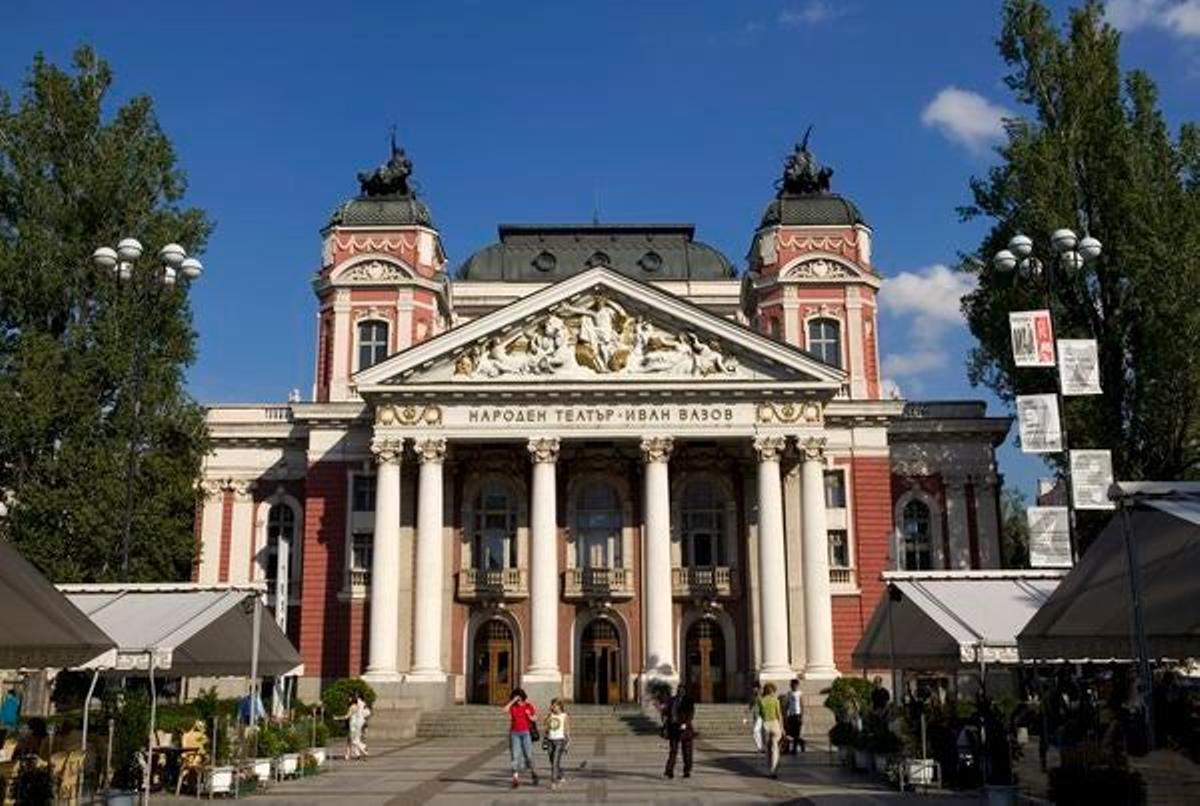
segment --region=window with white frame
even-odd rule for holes
[[[578,566],[582,568],[612,568],[621,566],[621,532],[623,519],[620,498],[611,484],[600,482],[585,484],[580,490],[576,502],[574,530],[578,556]]]
[[[684,490],[681,509],[682,527],[681,531],[683,564],[687,567],[709,567],[726,565],[724,542],[725,503],[717,485],[707,479],[696,479],[688,482]]]
[[[827,509],[842,509],[846,508],[845,472],[841,470],[826,470],[824,474],[824,482],[825,504]]]
[[[850,568],[850,552],[848,531],[844,529],[829,529],[828,533],[828,551],[829,567],[834,568]]]
[[[296,597],[301,576],[298,559],[299,557],[297,532],[296,513],[288,504],[280,502],[272,505],[268,513],[265,551],[262,555],[261,564],[265,581],[267,586],[268,601],[274,601],[276,593],[278,577],[279,547],[281,543],[288,546],[287,571],[289,599]]]
[[[364,582],[368,582],[372,564],[373,546],[373,531],[357,531],[352,534],[350,558],[350,569],[362,577]]]
[[[474,568],[481,570],[495,570],[517,567],[517,500],[508,486],[498,481],[488,481],[481,486],[474,502],[473,547]]]
[[[823,317],[810,320],[808,324],[808,352],[828,364],[838,367],[842,366],[840,322],[831,318]]]
[[[924,503],[915,499],[908,502],[903,509],[901,522],[903,570],[930,570],[932,566],[932,526],[930,508]]]
[[[373,513],[375,509],[376,479],[374,475],[360,474],[354,476],[352,488],[352,511],[359,513]]]
[[[358,370],[366,369],[382,361],[388,355],[388,323],[380,320],[366,320],[359,323],[358,328],[359,357]]]

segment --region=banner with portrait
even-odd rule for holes
[[[1016,400],[1020,442],[1022,453],[1049,453],[1063,450],[1061,424],[1058,406],[1057,396],[1053,394],[1019,395]]]
[[[1110,510],[1115,508],[1115,503],[1109,499],[1109,491],[1113,484],[1112,454],[1110,450],[1070,450],[1070,464],[1072,489],[1074,505],[1077,509],[1098,510]]]
[[[1072,566],[1071,557],[1069,522],[1069,512],[1067,507],[1051,506],[1047,507],[1028,507],[1027,512],[1029,531],[1029,559],[1031,568],[1063,568]]]
[[[1035,310],[1009,313],[1011,339],[1014,361],[1016,367],[1054,367],[1055,361],[1053,329],[1049,310]]]
[[[1097,395],[1102,393],[1099,374],[1097,341],[1089,339],[1060,339],[1057,343],[1062,395]]]

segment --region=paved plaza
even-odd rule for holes
[[[568,762],[567,783],[557,790],[530,786],[526,775],[519,790],[511,790],[507,740],[421,739],[379,749],[367,762],[349,763],[337,759],[326,773],[316,777],[279,784],[247,800],[265,803],[335,803],[345,806],[372,804],[523,804],[546,803],[691,804],[743,804],[773,802],[825,804],[887,803],[914,800],[918,797],[890,791],[878,781],[834,766],[827,752],[812,752],[798,758],[784,757],[778,781],[764,777],[760,760],[738,738],[698,742],[692,779],[663,779],[666,743],[654,737],[601,736],[575,739]],[[921,797],[939,804],[979,803],[972,799],[938,795]]]

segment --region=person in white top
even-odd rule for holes
[[[793,679],[790,684],[785,703],[785,729],[789,744],[789,752],[793,754],[806,749],[805,742],[801,737],[803,717],[803,700],[798,679]]]
[[[366,758],[369,754],[363,738],[363,732],[371,712],[367,703],[355,692],[351,697],[347,713],[338,719],[348,720],[348,732],[345,759],[350,760],[354,758],[361,760]]]
[[[551,700],[550,711],[546,719],[545,745],[548,752],[551,770],[551,789],[556,788],[565,781],[562,770],[562,766],[570,740],[568,724],[569,720],[562,701],[558,697]]]

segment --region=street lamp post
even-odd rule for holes
[[[1055,294],[1056,267],[1067,274],[1080,270],[1083,266],[1099,257],[1102,247],[1099,240],[1089,235],[1079,239],[1074,231],[1065,228],[1055,230],[1050,236],[1050,246],[1057,259],[1044,262],[1033,254],[1033,240],[1024,234],[1016,234],[1009,241],[1008,248],[998,251],[993,258],[993,267],[1005,274],[1013,274],[1015,279],[1024,276],[1042,283],[1045,305],[1050,316],[1053,335],[1051,343],[1056,371],[1056,383],[1055,388],[1063,453],[1065,457],[1066,472],[1064,482],[1068,512],[1068,533],[1072,563],[1077,562],[1076,519],[1071,474],[1070,448],[1057,344],[1057,330],[1053,325],[1053,302]]]
[[[123,287],[130,287],[131,303],[145,305],[146,311],[138,311],[138,322],[157,309],[162,292],[175,288],[181,279],[187,285],[199,278],[203,268],[199,259],[188,257],[183,247],[175,243],[166,244],[157,254],[161,265],[149,271],[138,271],[137,264],[144,252],[141,242],[132,238],[124,238],[113,248],[105,246],[97,248],[92,255],[93,265],[102,272],[112,272],[118,295],[123,295]],[[123,582],[129,582],[129,559],[136,475],[138,471],[138,444],[141,438],[141,408],[142,386],[149,343],[153,336],[143,329],[133,337],[133,354],[128,375],[120,390],[122,397],[128,392],[132,421],[125,467],[125,497],[122,526],[121,553],[121,577]],[[137,293],[139,285],[148,290],[144,297]]]

